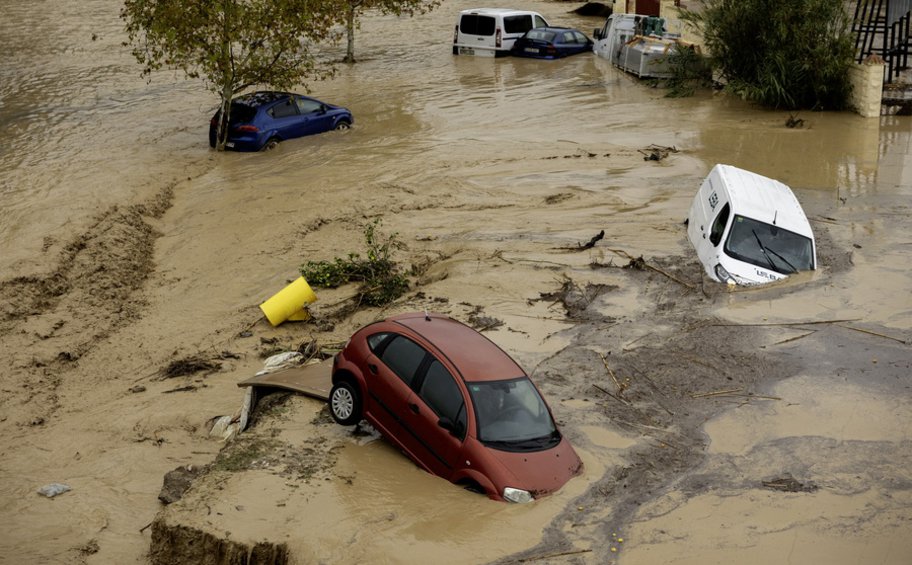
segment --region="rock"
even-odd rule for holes
[[[200,565],[287,565],[289,561],[288,546],[284,543],[258,542],[252,545],[230,540],[190,527],[167,524],[166,520],[160,514],[152,524],[151,544],[149,555],[152,565],[171,565],[181,563],[192,563]]]
[[[48,498],[52,498],[58,495],[62,494],[71,490],[71,487],[65,484],[59,483],[51,483],[40,488],[37,492],[42,495]]]
[[[179,500],[192,484],[193,480],[205,471],[206,467],[188,465],[186,466],[181,466],[165,474],[163,482],[163,486],[158,497],[164,504],[170,504]]]

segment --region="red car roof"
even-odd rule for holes
[[[475,330],[451,318],[437,314],[429,314],[427,319],[423,313],[411,313],[391,317],[386,321],[404,326],[428,341],[441,351],[460,372],[464,380],[468,382],[504,380],[526,376],[525,372],[513,359],[490,340]]]

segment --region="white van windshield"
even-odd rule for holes
[[[814,269],[813,245],[811,239],[767,223],[736,215],[733,221],[725,246],[725,253],[736,259],[786,275],[801,271]]]

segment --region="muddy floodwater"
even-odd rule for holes
[[[0,563],[192,563],[177,545],[205,539],[283,545],[294,563],[800,563],[912,563],[912,209],[912,120],[908,117],[863,118],[851,113],[801,113],[804,128],[784,128],[788,113],[763,110],[710,90],[675,100],[587,53],[560,61],[454,57],[449,50],[457,12],[477,4],[453,0],[416,19],[368,14],[356,38],[359,62],[310,87],[314,96],[352,109],[355,128],[286,142],[267,154],[215,153],[207,144],[208,121],[218,101],[199,83],[162,70],[146,81],[124,47],[119,1],[51,1],[6,4],[0,27],[0,325]],[[318,401],[291,396],[264,409],[250,430],[229,444],[209,435],[209,419],[237,412],[244,394],[236,385],[262,368],[265,357],[315,341],[336,348],[359,326],[388,314],[428,308],[473,324],[520,362],[536,381],[586,469],[553,496],[522,507],[491,501],[424,473],[384,440],[335,425]],[[779,179],[793,188],[816,232],[820,269],[760,289],[727,289],[703,276],[682,224],[700,181],[715,163],[727,163]],[[257,306],[299,275],[300,264],[363,251],[363,226],[375,220],[407,246],[395,256],[410,271],[411,291],[390,306],[338,313],[352,289],[318,290],[313,321],[270,327]],[[179,466],[212,465],[182,499],[166,508],[157,498],[165,473]],[[602,21],[568,13],[582,3],[531,1],[522,6],[590,34]],[[167,367],[189,358],[206,360],[206,369],[167,379]],[[65,483],[72,490],[49,500],[36,492],[49,483]],[[674,149],[661,161],[643,160],[652,145]],[[577,249],[603,229],[606,235],[590,249]],[[341,60],[339,46],[325,56]]]

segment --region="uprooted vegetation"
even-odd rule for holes
[[[325,288],[335,288],[350,282],[360,282],[356,303],[360,305],[382,306],[392,302],[404,294],[409,289],[409,282],[405,274],[394,259],[394,251],[404,249],[405,245],[398,238],[397,232],[384,237],[378,230],[382,221],[378,219],[365,225],[363,230],[367,252],[364,258],[358,252],[350,252],[346,258],[337,257],[329,261],[309,261],[302,266],[301,271],[303,277],[312,285]]]

